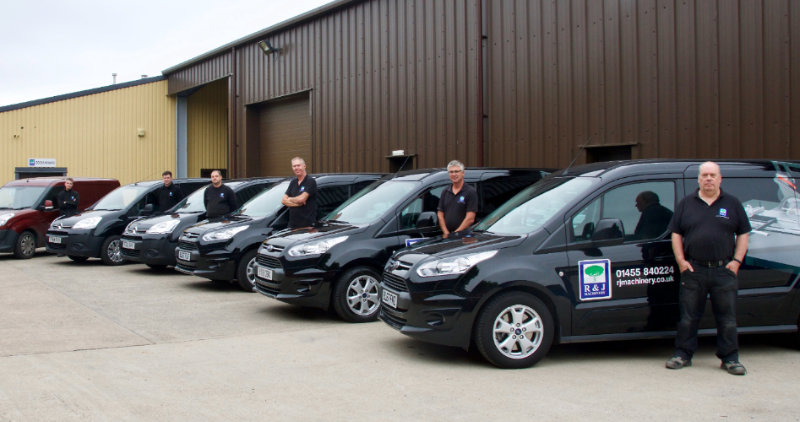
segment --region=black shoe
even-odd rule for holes
[[[722,362],[720,367],[728,372],[729,374],[741,376],[747,374],[746,368],[740,362],[736,361],[726,361]]]
[[[665,363],[665,367],[669,369],[680,369],[686,367],[688,367],[692,365],[691,359],[685,359],[680,356],[673,356]]]

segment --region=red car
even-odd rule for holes
[[[39,177],[10,181],[0,189],[0,252],[13,252],[15,257],[27,259],[33,257],[37,247],[45,246],[45,234],[51,222],[59,216],[59,210],[53,206],[58,193],[64,190],[64,177]],[[80,194],[79,210],[85,209],[114,189],[121,185],[117,179],[88,178],[74,178],[73,189]]]

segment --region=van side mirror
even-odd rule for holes
[[[154,206],[151,202],[150,204],[146,204],[140,212],[139,215],[150,215],[153,213],[154,209]]]
[[[436,213],[431,211],[426,211],[421,213],[417,219],[416,226],[417,228],[430,227],[434,227],[438,225],[438,218]]]
[[[597,224],[591,237],[591,241],[622,241],[624,238],[624,230],[622,220],[609,218],[607,219],[601,219]]]
[[[54,210],[54,206],[52,200],[45,200],[44,203],[44,210],[46,211],[50,211]]]

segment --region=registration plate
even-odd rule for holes
[[[56,244],[61,244],[62,242],[62,238],[60,237],[54,236],[50,236],[49,239],[50,242]]]
[[[273,271],[270,269],[259,266],[257,272],[258,277],[264,279],[268,280],[272,280],[273,278]]]
[[[191,253],[186,251],[178,251],[178,259],[185,261],[191,261]]]
[[[382,297],[382,301],[393,308],[397,308],[398,295],[392,292],[387,290],[383,290]]]
[[[125,240],[123,240],[122,243],[122,247],[125,249],[135,249],[135,247],[134,242]]]

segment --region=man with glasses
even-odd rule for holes
[[[443,238],[447,238],[451,235],[458,237],[466,233],[464,232],[474,223],[478,206],[478,198],[476,190],[471,186],[464,182],[464,164],[456,160],[454,160],[447,164],[447,168],[452,185],[443,191],[437,208],[437,212],[439,224],[443,233]]]

